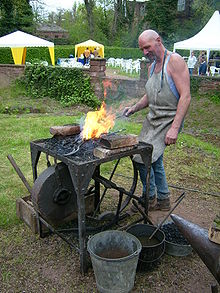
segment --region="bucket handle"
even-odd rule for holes
[[[138,256],[140,253],[141,249],[136,250],[133,254],[134,256]]]

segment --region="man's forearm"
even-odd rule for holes
[[[146,93],[136,104],[132,106],[132,109],[133,113],[137,112],[143,109],[148,106],[148,101]]]

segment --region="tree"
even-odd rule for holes
[[[166,38],[171,32],[175,31],[176,20],[177,14],[177,0],[151,0],[146,3],[147,7],[146,11],[147,11],[144,21],[146,21],[151,29],[155,29],[161,36]]]
[[[32,32],[33,30],[33,15],[32,8],[30,4],[30,0],[14,0],[14,20],[16,29],[21,30],[27,31],[28,32]]]
[[[214,13],[216,4],[214,0],[194,0],[192,6],[194,14],[194,18],[198,24],[201,28],[206,24],[212,15]]]
[[[14,19],[13,15],[14,9],[14,5],[13,0],[1,0],[0,5],[1,16],[0,21],[0,36],[2,36],[9,33],[13,31],[14,27]]]
[[[93,12],[95,5],[95,0],[84,0],[85,5],[87,14],[87,18],[89,26],[89,30],[91,38],[95,37],[94,36],[94,17]]]
[[[3,35],[12,32],[16,30],[22,30],[30,32],[33,30],[33,15],[32,8],[30,4],[29,0],[1,0],[0,5],[1,14],[0,23],[0,34]]]
[[[30,3],[32,7],[33,17],[33,21],[35,26],[36,26],[38,22],[39,23],[43,22],[45,20],[45,16],[44,3],[42,3],[36,0],[37,1],[32,0],[31,2],[30,0]]]
[[[115,0],[114,3],[114,16],[113,25],[112,29],[113,37],[117,35],[119,31],[125,27],[126,25],[126,14],[127,0]]]

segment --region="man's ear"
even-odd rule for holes
[[[159,35],[156,39],[157,42],[161,44],[161,39]]]

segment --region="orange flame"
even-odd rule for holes
[[[85,121],[82,132],[82,137],[87,140],[91,138],[98,138],[104,133],[108,133],[109,129],[113,128],[114,124],[115,114],[107,113],[105,103],[103,102],[99,111],[92,111],[88,112]]]
[[[109,80],[103,80],[104,94],[104,98],[106,98],[107,94],[107,88],[110,88],[111,90],[112,86],[112,82]]]

